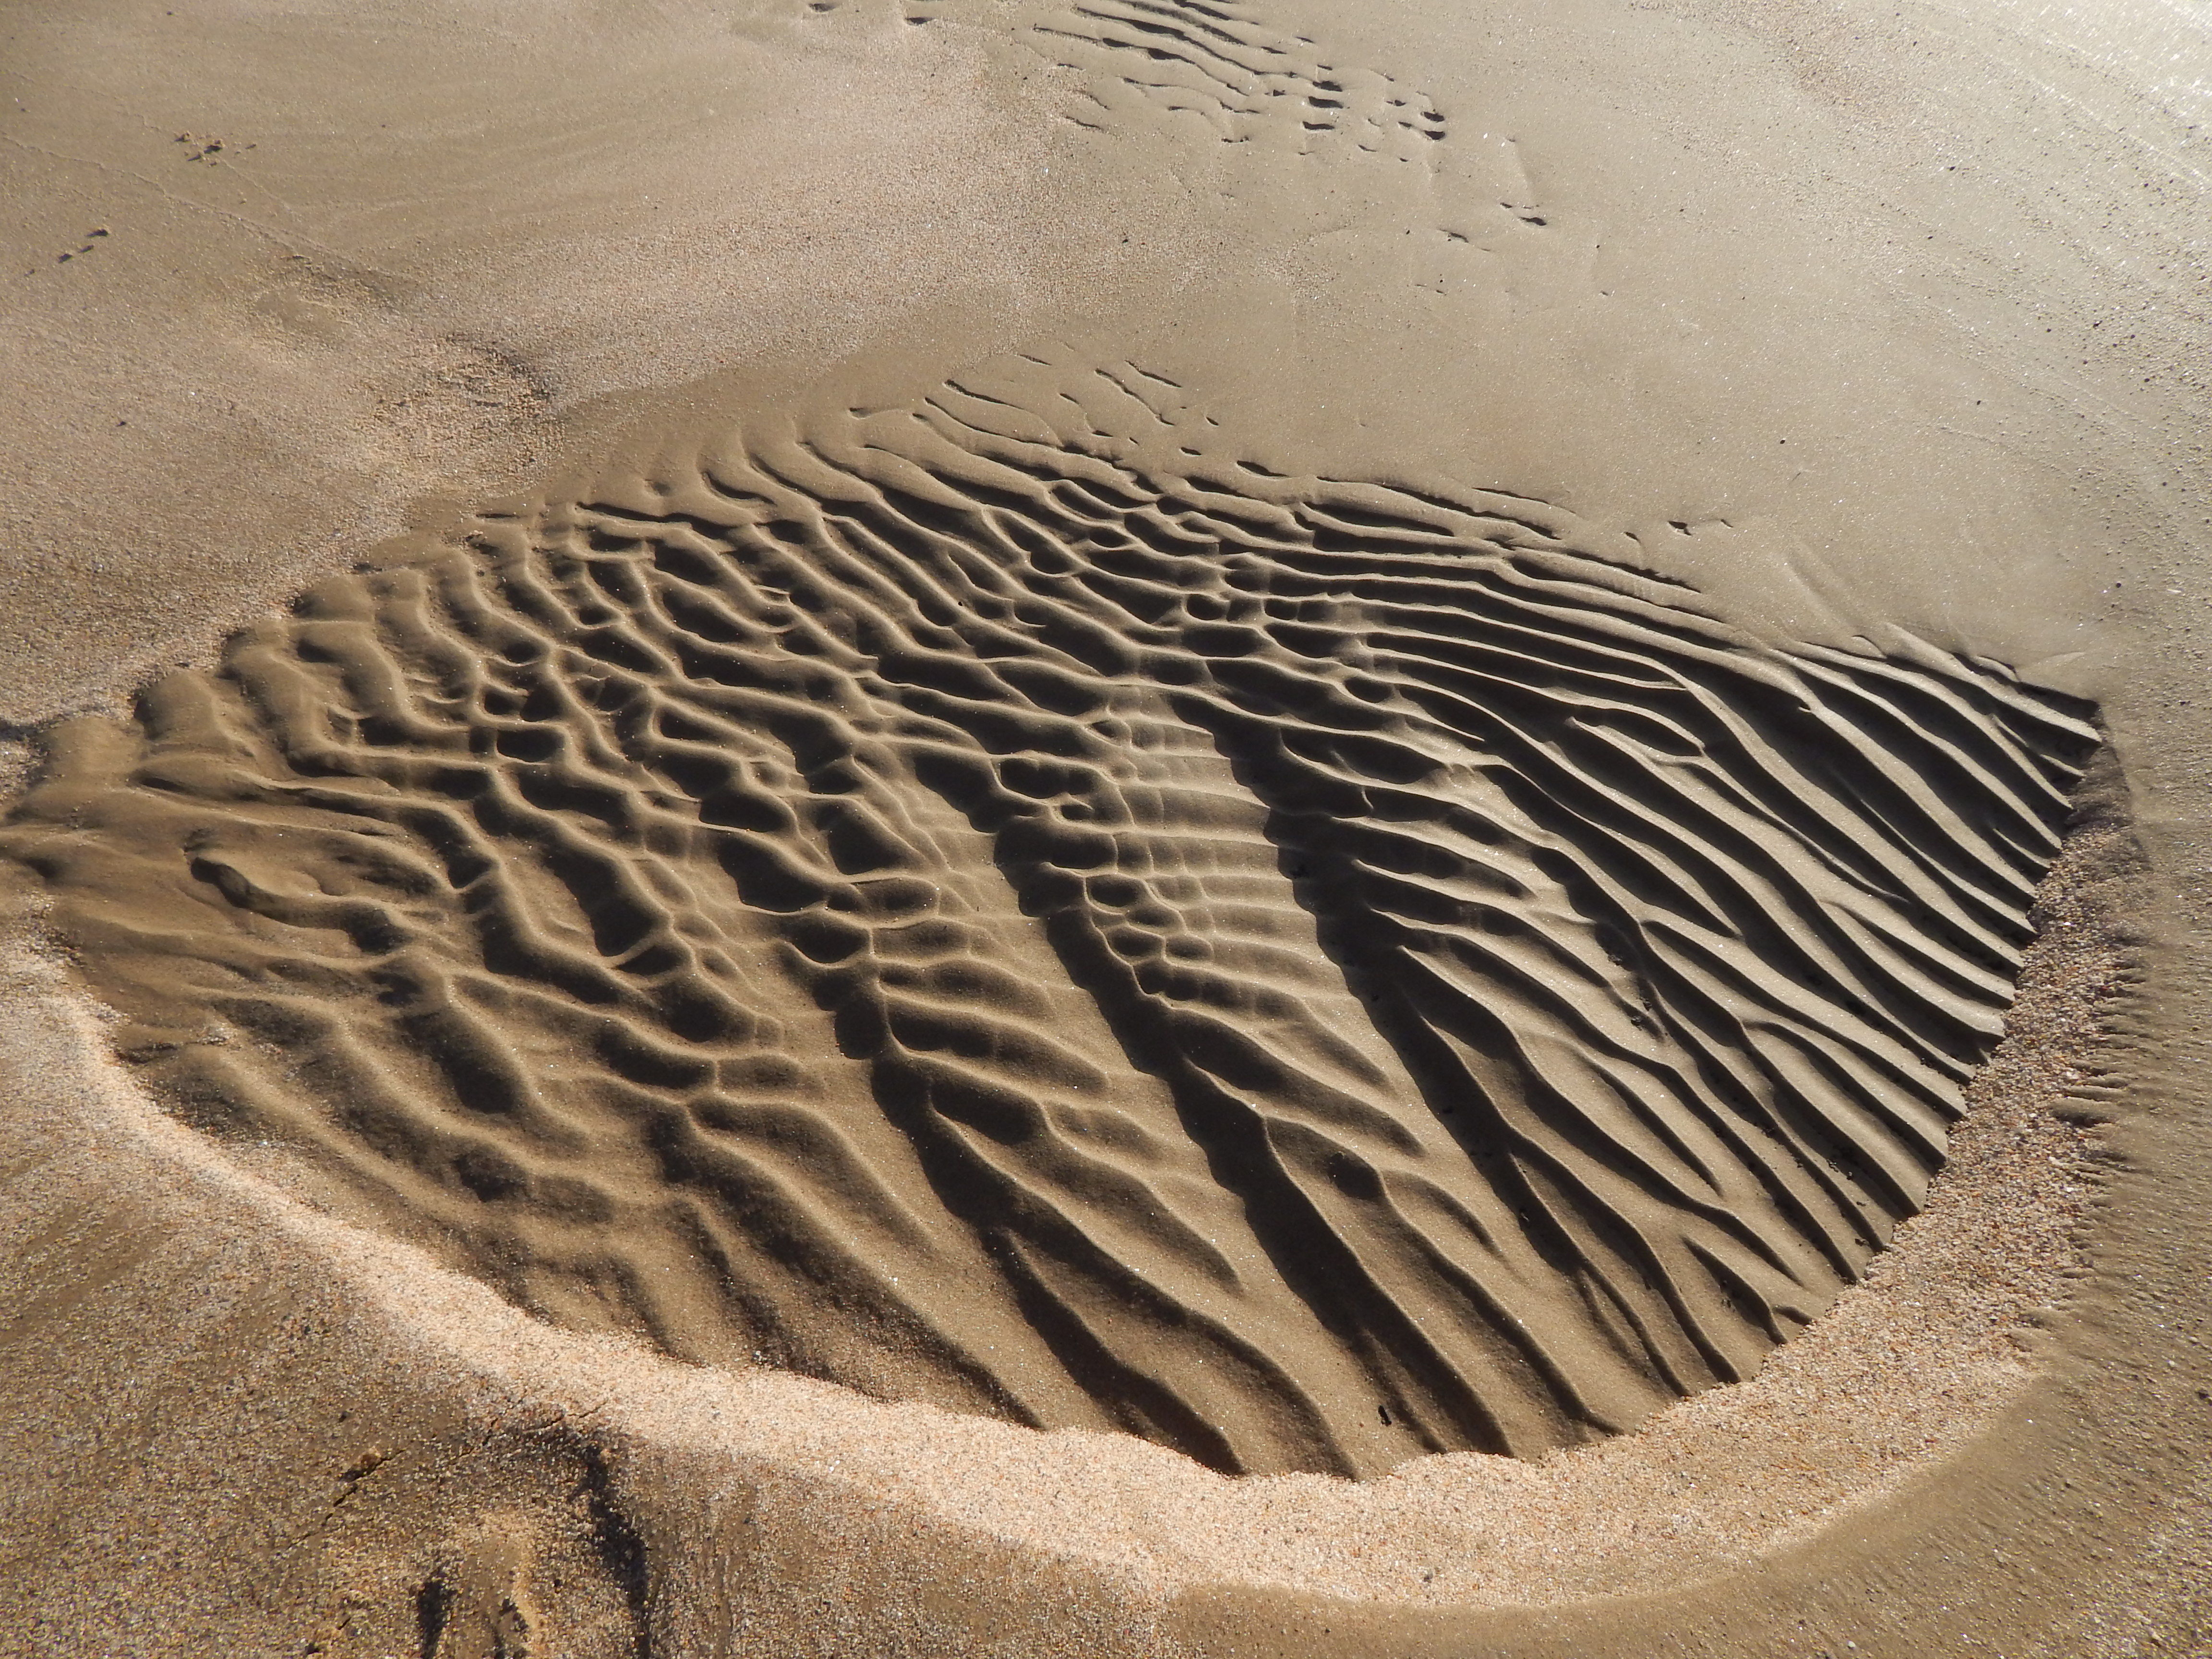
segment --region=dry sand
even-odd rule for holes
[[[2145,1653],[2212,1650],[2203,1097],[2193,1064],[2203,889],[2202,106],[2212,41],[2182,12],[2069,17],[1968,5],[106,7],[5,21],[6,326],[21,392],[1,414],[10,787],[45,780],[9,832],[18,877],[1,1029],[12,1109],[2,1646],[30,1653]],[[591,907],[603,890],[658,894],[672,942],[715,860],[689,824],[733,786],[669,773],[606,690],[611,672],[685,690],[663,738],[733,752],[716,685],[790,687],[838,711],[857,773],[748,808],[818,835],[884,963],[921,935],[886,874],[921,867],[936,897],[923,969],[884,983],[988,1008],[997,1023],[962,1050],[1030,1089],[1041,1141],[952,1115],[866,1144],[849,1176],[805,1128],[853,1128],[907,1075],[859,1056],[836,987],[778,1004],[791,1103],[684,1095],[688,1121],[802,1152],[817,1184],[757,1264],[767,1188],[724,1175],[723,1267],[656,1241],[670,1156],[610,1140],[577,1103],[615,1097],[584,1072],[666,1090],[669,1056],[757,1041]],[[1484,957],[1519,1054],[1469,1086],[1729,1131],[1715,1067],[1771,1079],[1810,1042],[1832,1181],[1753,1136],[1575,1166],[1566,1104],[1501,1115],[1583,1198],[1479,1215],[1495,1167],[1415,1106],[1443,1098],[1438,998],[1395,900],[1221,850],[1270,842],[1350,872],[1419,834],[1515,878],[1534,943]],[[499,569],[485,659],[532,629],[611,666],[562,671],[568,738],[598,776],[658,764],[678,791],[635,782],[618,876],[529,873],[546,757],[499,735],[532,688],[477,671],[454,706],[451,597]],[[1101,970],[998,783],[916,786],[965,744],[1103,776],[1063,781],[1159,959],[1222,966],[1217,1030]],[[463,797],[442,755],[497,751],[527,806],[478,811],[522,920],[498,937],[448,915],[398,832],[334,838],[337,785]],[[471,1144],[423,1128],[480,1109],[490,1061],[405,1072],[460,1041],[392,995],[395,928],[465,990],[525,1103]],[[1292,1244],[1252,1205],[1221,1079],[1336,1150],[1281,1155],[1313,1221]],[[517,991],[514,939],[631,975],[630,1036]],[[1468,698],[1475,634],[1407,647],[1452,613],[1549,622],[1504,689]],[[1828,848],[1740,879],[1626,851],[1696,825],[1708,846]],[[982,551],[966,608],[927,661],[884,632]],[[2080,711],[2109,739],[2030,912]],[[742,565],[711,626],[623,571]],[[1960,1094],[1942,1057],[1986,1052],[2008,939],[2033,924],[2004,1039]],[[1053,726],[1103,618],[1094,752]],[[1655,1014],[1749,985],[1750,1036]],[[1626,712],[1593,714],[1584,646],[1613,641]],[[730,643],[730,667],[629,661],[656,639]],[[246,975],[283,983],[292,1023],[236,1019]],[[1924,1193],[1911,1125],[1965,1107]],[[810,933],[724,946],[759,964],[836,953]],[[1674,769],[1638,709],[1694,733],[1705,769]],[[979,651],[999,714],[947,714]],[[1441,1259],[1492,1312],[1424,1303]],[[1506,757],[1423,782],[1455,743]],[[1367,1278],[1273,1269],[1340,1249]]]

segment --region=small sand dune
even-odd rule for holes
[[[1282,476],[1211,452],[1163,378],[1059,356],[967,374],[913,403],[716,441],[691,466],[613,477],[515,516],[484,515],[436,556],[326,582],[230,644],[217,671],[161,680],[131,722],[71,721],[0,842],[50,885],[52,926],[122,1022],[118,1047],[191,1122],[294,1147],[340,1194],[556,1322],[632,1330],[701,1363],[776,1364],[874,1393],[1043,1425],[1122,1428],[1231,1472],[1379,1473],[1425,1450],[1540,1451],[1629,1428],[1666,1401],[1749,1372],[1834,1297],[1922,1200],[1967,1078],[1996,1042],[2070,786],[2097,739],[2081,708],[1899,633],[1859,652],[1772,648],[1709,616],[1694,594],[1593,557],[1569,514],[1523,498]],[[1227,15],[1146,48],[1245,64]],[[1159,9],[1113,3],[1084,14],[1115,51]]]

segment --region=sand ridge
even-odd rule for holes
[[[1931,1204],[1861,1285],[1748,1383],[1714,1389],[1660,1414],[1642,1433],[1534,1462],[1465,1454],[1420,1460],[1380,1480],[1225,1477],[1127,1436],[1031,1431],[921,1407],[884,1406],[790,1375],[675,1365],[628,1342],[558,1333],[390,1238],[330,1221],[251,1172],[284,1173],[271,1148],[222,1148],[165,1116],[109,1057],[108,1036],[49,962],[14,965],[34,994],[9,1016],[8,1041],[19,1042],[29,1008],[55,1066],[38,1100],[61,1135],[90,1135],[117,1167],[144,1156],[230,1216],[223,1237],[312,1261],[313,1320],[357,1328],[362,1348],[433,1376],[460,1378],[480,1433],[585,1450],[595,1523],[644,1545],[641,1628],[666,1650],[775,1653],[969,1650],[975,1643],[917,1615],[915,1598],[976,1571],[1029,1583],[1073,1562],[1079,1570],[1065,1620],[1031,1607],[1031,1651],[1176,1653],[1163,1597],[1228,1586],[1341,1599],[1316,1620],[1344,1626],[1351,1602],[1438,1608],[1540,1607],[1680,1587],[1772,1559],[1936,1467],[2016,1402],[2032,1376],[2021,1349],[2081,1270],[2075,1224],[2100,1176],[2080,1112],[2125,1079],[2100,1033],[2135,975],[2120,898],[2136,866],[2124,825],[2101,817],[2075,836],[2042,896],[2012,1032],[1982,1076]],[[425,1559],[400,1554],[349,1590],[349,1607],[438,1602],[471,1638],[455,1579],[514,1584],[553,1621],[537,1636],[580,1638],[578,1591],[536,1525],[464,1525]],[[331,1470],[355,1469],[378,1443],[354,1439]],[[382,1464],[355,1479],[380,1487],[400,1466]],[[857,1582],[840,1560],[871,1563]]]
[[[1084,76],[1075,109],[1062,118],[1089,131],[1103,133],[1181,113],[1194,117],[1224,144],[1254,143],[1301,156],[1356,149],[1395,160],[1426,161],[1425,146],[1445,140],[1448,123],[1428,96],[1401,88],[1394,77],[1377,70],[1348,70],[1321,58],[1314,39],[1272,27],[1242,9],[1187,0],[1099,0],[1097,4],[1034,8],[1030,15],[1012,21],[1012,37],[1054,66]],[[917,21],[945,13],[916,10]]]
[[[311,591],[291,617],[242,634],[217,675],[179,674],[149,689],[136,729],[72,722],[6,839],[56,894],[53,925],[131,1024],[118,1042],[194,1122],[291,1144],[540,1315],[713,1364],[761,1364],[1039,1426],[1121,1427],[1232,1472],[1377,1473],[1422,1451],[1540,1451],[1632,1427],[1666,1401],[1752,1374],[1768,1347],[1811,1321],[1922,1200],[1964,1082],[1998,1036],[2031,902],[2093,730],[2053,696],[1897,635],[1887,653],[1765,648],[1699,611],[1687,592],[1578,550],[1571,518],[1536,501],[1288,478],[1206,450],[1207,422],[1164,377],[1064,352],[981,367],[918,401],[708,447],[696,465],[477,520],[462,546]]]

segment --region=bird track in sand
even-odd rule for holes
[[[1995,1042],[2072,780],[2097,739],[2081,708],[1899,634],[1864,652],[1768,647],[1706,615],[1694,595],[1593,557],[1567,513],[1518,497],[1297,477],[1152,441],[1180,400],[1166,379],[1060,354],[958,378],[914,403],[712,444],[692,465],[480,519],[435,556],[329,581],[230,643],[218,668],[160,681],[133,721],[71,721],[0,842],[49,884],[52,927],[123,1023],[117,1042],[179,1113],[221,1134],[281,1139],[378,1214],[550,1320],[635,1331],[694,1361],[775,1364],[863,1389],[1042,1425],[1126,1429],[1231,1471],[1372,1474],[1425,1450],[1534,1452],[1630,1427],[1670,1399],[1743,1376],[1830,1302],[1920,1203],[1966,1079]]]

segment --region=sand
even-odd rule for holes
[[[1379,9],[939,3],[892,8],[18,13],[10,21],[11,331],[30,393],[9,411],[10,900],[8,1622],[25,1652],[2185,1652],[2206,1640],[2202,1156],[2190,1059],[2199,480],[2183,465],[2203,304],[2185,262],[2199,39],[2181,24],[1779,8]]]

